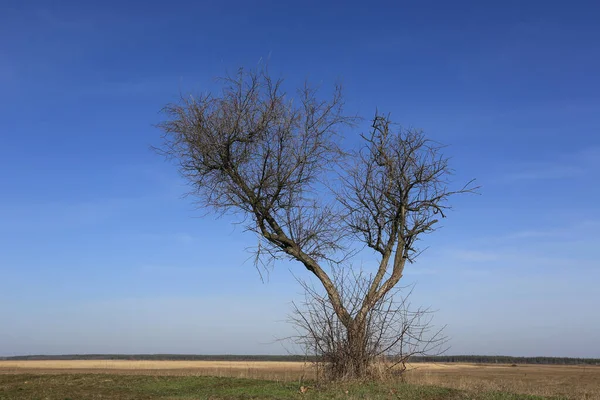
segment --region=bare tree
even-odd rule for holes
[[[340,364],[338,377],[359,377],[365,375],[372,360],[367,356],[365,347],[370,335],[368,318],[401,279],[406,262],[413,262],[419,253],[415,244],[419,237],[434,230],[439,216],[444,218],[448,198],[455,194],[473,191],[470,183],[456,191],[448,189],[450,171],[447,159],[440,154],[441,147],[427,140],[421,131],[394,129],[388,117],[376,114],[370,134],[362,135],[363,147],[356,151],[343,150],[338,146],[341,129],[352,126],[355,118],[344,116],[341,88],[337,85],[328,101],[320,99],[317,90],[306,84],[291,97],[283,89],[283,80],[272,80],[265,68],[254,71],[240,70],[236,76],[222,78],[223,90],[220,94],[185,98],[164,108],[169,118],[161,124],[164,142],[159,151],[177,163],[181,172],[193,186],[192,193],[202,206],[221,212],[240,212],[244,218],[247,230],[254,232],[260,240],[255,254],[257,263],[268,263],[281,258],[298,261],[316,277],[325,290],[327,300],[343,329],[351,363]],[[333,266],[344,267],[359,243],[371,249],[381,258],[376,272],[368,278],[368,285],[359,306],[350,308],[341,296],[340,289],[327,272]]]

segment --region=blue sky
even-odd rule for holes
[[[215,90],[214,77],[269,58],[270,69],[293,85],[307,78],[326,87],[338,80],[344,83],[348,110],[369,118],[377,107],[405,126],[422,127],[430,137],[447,144],[458,183],[476,176],[482,195],[457,198],[444,228],[424,240],[429,250],[406,271],[405,283],[417,283],[412,302],[438,309],[436,320],[452,339],[450,353],[599,357],[600,213],[598,175],[600,171],[600,26],[600,6],[595,2],[510,1],[343,2],[324,5],[317,2],[129,2],[0,1],[0,355],[75,353],[284,353],[274,339],[291,333],[284,320],[300,290],[290,272],[307,277],[298,264],[280,264],[263,284],[244,250],[257,240],[234,225],[231,216],[218,219],[195,208],[174,168],[148,149],[159,142],[160,108],[183,93]]]

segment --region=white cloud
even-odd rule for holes
[[[479,262],[496,261],[502,258],[501,254],[489,251],[473,250],[463,249],[465,250],[456,250],[452,252],[453,258],[460,261],[475,262]]]
[[[600,168],[600,147],[592,147],[573,153],[560,155],[556,157],[556,161],[550,161],[531,163],[524,163],[513,168],[513,171],[506,174],[504,180],[509,182],[527,180],[541,180],[564,179],[581,177],[593,172],[597,172]]]

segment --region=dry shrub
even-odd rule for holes
[[[293,303],[293,312],[289,319],[296,329],[297,335],[292,338],[296,344],[300,346],[315,364],[317,379],[326,381],[362,379],[383,381],[400,377],[406,369],[406,364],[413,355],[439,355],[446,351],[447,338],[443,334],[443,328],[436,329],[432,323],[433,313],[430,309],[421,307],[413,308],[409,300],[413,287],[392,289],[376,303],[368,312],[364,327],[357,332],[347,328],[339,319],[327,295],[319,293],[315,288],[304,281],[300,282],[306,294],[301,304]],[[351,268],[343,269],[334,267],[332,274],[336,287],[340,287],[340,296],[351,315],[358,314],[372,278],[362,271],[356,272]]]

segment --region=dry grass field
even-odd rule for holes
[[[470,392],[496,391],[546,396],[558,396],[571,399],[600,399],[600,367],[596,366],[511,365],[477,364],[414,363],[405,375],[406,382],[421,385],[430,385],[458,389]],[[309,365],[298,362],[253,361],[249,362],[233,361],[141,361],[116,360],[74,360],[70,361],[0,361],[0,374],[71,374],[75,373],[96,374],[102,373],[126,375],[181,376],[211,376],[275,380],[280,381],[309,380],[314,378],[314,369]]]
[[[412,369],[406,374],[406,380],[411,383],[447,387],[472,391],[499,391],[546,396],[558,396],[573,399],[600,399],[600,366],[572,366],[550,365],[520,365],[516,366],[488,364],[414,364]]]
[[[135,361],[127,360],[31,360],[26,361],[0,361],[0,374],[9,373],[53,374],[58,373],[102,373],[136,375],[164,375],[187,376],[210,376],[278,380],[288,381],[304,378],[309,379],[313,377],[313,372],[309,365],[299,362],[259,361],[166,361],[144,360]]]

